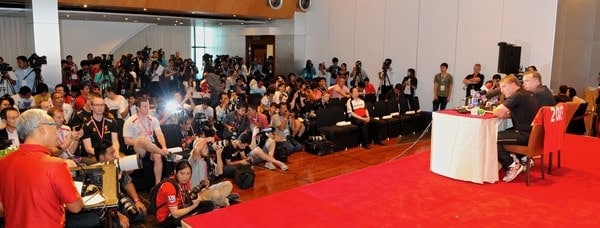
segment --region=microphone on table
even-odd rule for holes
[[[91,183],[91,177],[92,175],[87,173],[86,170],[82,164],[70,153],[68,149],[62,149],[62,147],[58,146],[56,147],[61,151],[65,152],[69,158],[73,160],[76,165],[80,168],[80,175],[84,177],[81,191],[81,195],[82,197],[95,194],[99,191],[98,187],[92,184]]]

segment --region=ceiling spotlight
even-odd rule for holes
[[[218,24],[221,26],[224,24],[221,22]]]
[[[127,17],[124,18],[127,22],[128,18]]]
[[[158,17],[157,20],[160,20],[160,17]]]
[[[71,16],[68,14],[65,16],[68,18]]]
[[[175,20],[175,23],[179,22],[177,21],[179,20]]]
[[[193,14],[195,14],[195,11],[190,12]]]
[[[143,8],[143,11],[147,11],[147,8]]]
[[[180,26],[181,25],[185,24],[183,22],[179,22]]]
[[[270,18],[269,16],[268,20],[272,20],[271,16]]]
[[[238,16],[234,14],[233,17],[237,17]]]
[[[135,23],[139,22],[137,21],[139,20],[134,20]]]
[[[104,19],[106,16],[107,15],[103,15]]]
[[[239,23],[242,25],[244,25],[244,22]]]
[[[84,4],[83,7],[86,8],[89,6],[86,4]]]

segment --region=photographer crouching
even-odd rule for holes
[[[211,211],[215,208],[215,204],[211,201],[203,200],[202,197],[198,197],[198,192],[194,191],[197,194],[186,194],[191,191],[190,182],[192,172],[192,168],[186,159],[176,163],[174,174],[169,178],[170,180],[162,182],[156,195],[156,205],[157,209],[156,214],[156,218],[161,227],[180,227],[182,219],[188,216]],[[203,181],[204,184],[196,187],[201,190],[206,188],[207,183]],[[189,196],[195,196],[195,198]]]
[[[119,197],[119,211],[115,213],[118,218],[119,224],[122,227],[129,227],[130,222],[131,223],[143,222],[143,217],[146,213],[146,206],[141,202],[136,189],[132,182],[132,178],[124,171],[119,172],[119,182],[120,190],[125,192],[126,194],[121,193]],[[97,160],[102,163],[106,162],[111,163],[115,161],[118,157],[110,141],[101,141],[99,144],[95,145],[94,154]]]

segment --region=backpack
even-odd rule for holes
[[[235,167],[234,172],[234,177],[233,179],[235,184],[241,189],[247,189],[253,187],[255,179],[255,174],[252,169],[250,165],[239,165]]]
[[[158,184],[154,186],[150,189],[150,202],[147,208],[147,214],[152,215],[156,215],[156,213],[159,209],[167,204],[166,202],[160,205],[156,205],[156,200],[158,192],[161,186],[166,182],[168,182],[175,186],[176,192],[179,192],[178,187],[178,185],[175,179],[169,178],[165,178],[167,179],[164,179]]]

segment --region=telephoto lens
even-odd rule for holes
[[[208,184],[208,181],[206,180],[202,180],[198,185],[194,187],[190,190],[189,190],[187,194],[190,199],[193,200],[197,199],[198,198],[198,194],[202,191],[202,189],[206,188]]]

